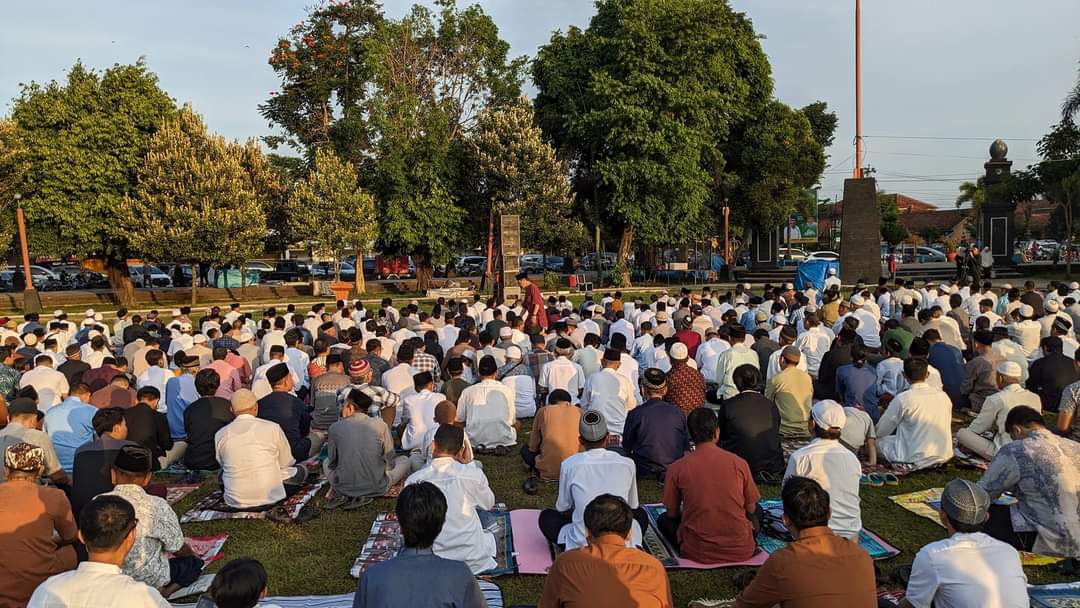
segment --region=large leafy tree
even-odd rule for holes
[[[1028,198],[1040,194],[1057,205],[1052,216],[1051,228],[1057,227],[1057,235],[1070,242],[1075,235],[1075,217],[1080,208],[1080,128],[1069,118],[1053,126],[1050,132],[1043,136],[1035,146],[1040,156],[1039,162],[1018,173],[1014,179],[1006,183],[1007,194],[1018,198]],[[1071,256],[1067,261],[1067,273],[1071,275]]]
[[[237,146],[240,160],[250,182],[251,189],[260,205],[266,227],[266,232],[263,242],[263,246],[256,254],[266,251],[279,251],[285,249],[289,243],[285,206],[290,186],[294,180],[286,173],[281,172],[263,152],[256,140],[248,138],[242,146]]]
[[[477,129],[470,141],[475,159],[478,187],[481,203],[473,217],[484,222],[490,236],[496,215],[517,214],[521,219],[521,240],[524,246],[546,253],[576,249],[586,241],[584,227],[573,211],[573,196],[569,184],[565,165],[556,157],[553,149],[543,141],[540,129],[535,125],[532,108],[528,104],[520,103],[502,108],[489,108],[481,114]]]
[[[19,184],[28,224],[30,249],[34,254],[102,256],[112,286],[121,302],[130,303],[134,296],[125,261],[132,254],[130,243],[131,229],[120,221],[119,214],[124,197],[134,193],[138,173],[151,139],[162,122],[176,114],[175,102],[158,86],[158,80],[141,59],[135,65],[116,65],[99,74],[76,62],[64,83],[26,84],[11,108],[30,169]]]
[[[538,121],[558,149],[569,155],[579,193],[589,199],[595,217],[605,217],[620,236],[617,262],[624,284],[629,282],[628,260],[635,238],[646,244],[685,241],[713,223],[711,210],[724,169],[723,143],[737,125],[770,100],[772,86],[768,62],[749,19],[717,0],[600,0],[597,13],[586,30],[572,28],[565,34],[557,32],[540,51],[532,69],[539,92],[536,101]]]
[[[20,194],[19,189],[29,167],[26,161],[26,152],[20,141],[16,124],[10,120],[0,120],[0,252],[6,254],[14,246],[15,228],[15,195]]]
[[[356,286],[358,293],[363,293],[362,261],[364,252],[369,250],[376,237],[375,200],[360,187],[356,169],[352,164],[342,160],[329,147],[317,151],[312,169],[305,179],[297,183],[288,198],[287,209],[293,232],[305,238],[316,256],[333,260],[336,278],[340,279],[340,260],[348,249],[355,250],[357,259]]]
[[[838,118],[835,113],[829,111],[826,102],[820,101],[816,101],[798,110],[808,119],[815,140],[824,148],[830,147],[834,141],[834,137],[838,122]]]
[[[265,217],[249,172],[244,167],[245,148],[208,133],[202,118],[186,106],[177,116],[166,120],[152,138],[143,164],[138,173],[138,185],[134,193],[124,199],[118,210],[119,219],[130,229],[129,244],[133,251],[149,259],[215,265],[238,264],[261,251],[266,231]],[[192,302],[197,301],[196,289],[193,283]]]
[[[371,187],[380,205],[380,245],[387,252],[412,254],[416,259],[419,290],[427,289],[433,264],[449,261],[461,245],[464,208],[460,186],[461,163],[466,156],[467,137],[475,127],[477,117],[482,108],[501,106],[519,97],[523,59],[508,59],[509,44],[502,40],[492,19],[476,5],[459,10],[453,0],[438,0],[435,12],[417,4],[402,20],[384,20],[366,44],[374,74],[369,119],[372,132],[378,134],[374,157]]]
[[[371,135],[365,116],[372,71],[364,43],[382,19],[381,10],[375,0],[345,0],[321,4],[310,10],[307,18],[294,26],[287,36],[280,38],[269,59],[269,63],[281,80],[281,87],[258,109],[267,120],[281,128],[282,134],[266,138],[270,146],[286,145],[312,158],[315,148],[330,144],[342,157],[359,162],[371,147]]]
[[[901,221],[899,208],[897,204],[897,198],[895,194],[886,194],[879,191],[877,198],[880,210],[881,221],[880,232],[882,240],[894,246],[900,243],[908,237],[908,231]]]

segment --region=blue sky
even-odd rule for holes
[[[1080,48],[1080,3],[1075,0],[863,0],[864,120],[869,164],[876,168],[881,188],[951,207],[958,183],[978,176],[993,137],[1006,137],[1018,169],[1035,158],[1034,142],[1057,118],[1060,101],[1076,79]],[[0,112],[5,113],[21,82],[60,79],[77,57],[96,69],[145,56],[151,69],[158,73],[163,87],[180,102],[190,101],[215,131],[236,139],[271,133],[256,108],[279,85],[265,60],[276,39],[304,16],[306,1],[252,0],[167,2],[7,0],[0,30]],[[732,0],[732,4],[752,18],[772,63],[776,97],[797,107],[821,98],[840,115],[840,125],[820,196],[836,197],[852,167],[854,124],[853,47],[853,0]],[[554,30],[587,23],[595,9],[588,0],[480,0],[480,4],[492,15],[515,55],[533,55]],[[384,0],[384,10],[393,17],[405,13],[412,1]]]

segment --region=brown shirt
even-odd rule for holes
[[[753,556],[756,546],[752,524],[746,514],[754,511],[760,496],[746,461],[734,454],[720,448],[713,443],[706,442],[668,467],[664,487],[663,502],[669,512],[678,512],[681,518],[678,533],[681,554],[690,559],[705,563],[735,562],[746,560]]]
[[[769,608],[778,604],[786,608],[873,608],[877,606],[876,587],[873,563],[868,553],[856,544],[834,534],[828,527],[820,526],[800,531],[799,539],[772,554],[759,571],[753,581],[736,599],[735,608]]]
[[[699,371],[691,367],[684,361],[682,362],[673,362],[668,379],[668,391],[666,395],[666,400],[674,404],[687,415],[705,403],[705,380]]]
[[[560,554],[550,569],[545,582],[539,608],[624,608],[632,606],[638,608],[673,608],[673,601],[666,571],[657,559],[637,548],[626,548],[624,539],[614,534],[603,534],[586,546]]]
[[[72,569],[76,566],[76,556],[72,543],[76,537],[76,526],[69,502],[62,491],[37,485],[29,481],[14,480],[0,483],[0,557],[0,608],[19,607],[25,606],[36,587],[48,577]],[[55,532],[61,546],[54,539]]]
[[[543,480],[559,480],[561,464],[568,457],[580,451],[579,436],[579,428],[581,409],[576,406],[568,404],[563,405],[555,404],[539,408],[536,413],[529,439],[529,450],[539,453],[536,459],[536,466]]]
[[[124,388],[117,385],[110,384],[92,393],[90,400],[90,404],[101,409],[111,407],[115,407],[128,408],[133,406],[137,403],[136,392],[129,388]]]

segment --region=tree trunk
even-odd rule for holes
[[[631,225],[624,225],[620,240],[616,263],[617,272],[621,275],[622,288],[631,287],[631,281],[629,263],[629,258],[633,242],[634,232],[634,227]]]
[[[354,287],[358,298],[365,293],[366,289],[365,280],[363,269],[363,253],[357,249],[356,256]]]
[[[491,285],[493,264],[494,232],[494,209],[489,210],[489,220],[487,232],[486,263],[483,274],[482,283],[482,290],[487,285]]]
[[[242,299],[246,299],[246,288],[247,284],[246,275],[246,264],[240,264],[241,280],[241,295]]]
[[[193,308],[197,303],[197,296],[198,284],[200,279],[199,268],[199,264],[191,263],[192,274],[191,297],[191,304]]]
[[[421,293],[425,293],[430,287],[433,269],[429,256],[425,254],[414,255],[416,271],[417,283],[417,290]]]
[[[134,288],[125,259],[115,259],[111,257],[105,257],[104,262],[105,268],[109,283],[117,302],[122,306],[132,306],[135,302]]]

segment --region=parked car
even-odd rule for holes
[[[806,260],[808,256],[807,252],[801,249],[783,247],[778,250],[778,259],[785,265],[797,264],[798,263]]]
[[[471,256],[461,256],[455,264],[456,270],[459,276],[475,276],[483,274],[486,268],[486,256]]]
[[[245,268],[249,270],[255,270],[265,274],[271,272],[275,269],[273,265],[264,261],[258,260],[247,260],[244,264]]]
[[[541,274],[544,270],[544,256],[540,254],[528,254],[520,256],[519,263],[520,270],[524,271],[530,274]]]
[[[618,256],[614,253],[605,252],[601,254],[601,269],[606,270],[614,267],[617,257]],[[596,253],[588,253],[582,259],[582,268],[586,270],[594,270],[596,266]]]
[[[310,269],[307,263],[293,260],[282,260],[275,263],[273,270],[271,272],[264,274],[264,280],[269,281],[296,282],[306,280],[311,274]]]
[[[58,278],[59,282],[67,289],[83,290],[84,289],[98,289],[108,287],[108,280],[107,275],[83,268],[75,264],[65,264],[61,265],[54,265],[50,269]]]
[[[335,276],[335,270],[333,262],[316,262],[310,266],[310,275],[312,280],[334,280]],[[340,279],[344,281],[354,281],[356,277],[355,267],[350,263],[343,261],[340,265]]]
[[[16,273],[23,273],[22,266],[13,266],[8,270],[0,272],[0,288],[4,291],[15,291],[15,279]],[[34,266],[31,266],[31,279],[35,289],[42,291],[55,289],[57,284],[55,280],[48,278],[48,276],[39,272],[35,272]]]
[[[375,260],[376,270],[375,275],[377,280],[387,279],[392,280],[415,277],[416,270],[413,262],[410,256],[376,256]]]
[[[172,279],[167,273],[155,266],[151,265],[143,265],[128,265],[129,275],[135,287],[143,288],[154,287],[172,287]]]
[[[171,279],[173,287],[190,287],[192,283],[193,270],[191,264],[158,264],[157,267]],[[177,267],[179,267],[179,276],[177,273]]]
[[[805,258],[808,260],[839,260],[840,257],[838,253],[831,251],[824,250],[826,251],[818,251],[812,252]]]
[[[559,273],[565,272],[566,264],[566,257],[550,255],[546,257],[545,268],[547,271]]]

